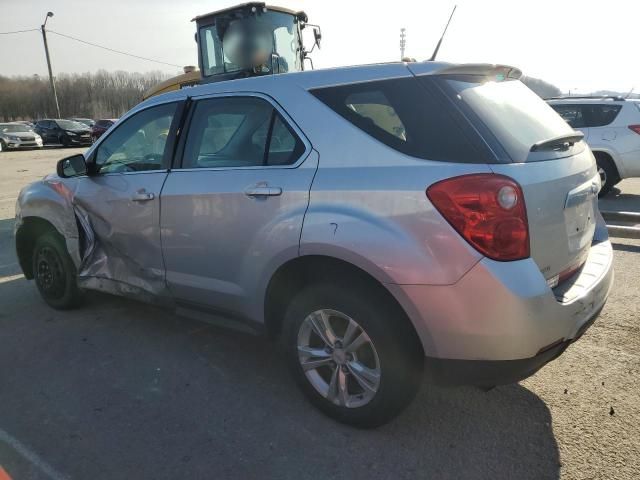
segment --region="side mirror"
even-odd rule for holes
[[[314,28],[313,31],[314,35],[315,43],[320,50],[320,45],[322,37],[322,34],[319,28]]]
[[[63,178],[67,178],[84,175],[87,175],[88,172],[86,160],[82,154],[77,154],[58,161],[56,170],[59,177]]]

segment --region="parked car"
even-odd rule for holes
[[[27,121],[16,121],[11,123],[16,123],[24,125],[30,128],[31,129],[33,129],[35,125],[34,124],[33,122]]]
[[[90,128],[95,124],[95,121],[93,119],[85,118],[73,118],[69,119],[77,122],[85,125]]]
[[[41,137],[28,127],[21,123],[0,123],[0,152],[11,149],[37,148],[41,148],[43,145]]]
[[[574,128],[584,133],[585,138],[595,155],[602,181],[601,196],[606,195],[612,188],[624,178],[635,177],[640,177],[640,100],[627,100],[622,97],[575,97],[554,98],[548,100],[549,104]]]
[[[61,119],[44,119],[37,122],[34,130],[42,137],[44,144],[61,144],[65,147],[91,145],[90,129],[86,125],[71,120]]]
[[[263,331],[282,342],[292,374],[308,398],[325,413],[342,422],[370,428],[390,420],[410,402],[425,376],[434,383],[488,387],[523,380],[557,357],[595,321],[607,298],[613,281],[612,250],[597,202],[600,179],[593,155],[580,134],[518,80],[522,73],[513,67],[426,62],[331,69],[213,83],[156,96],[136,106],[86,152],[59,161],[56,175],[23,188],[16,205],[16,251],[25,277],[34,280],[44,300],[54,308],[71,308],[81,300],[81,289],[94,289],[159,303],[187,315],[208,312]]]
[[[93,143],[112,126],[118,119],[100,119],[95,122],[91,129],[91,136]]]

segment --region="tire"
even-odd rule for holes
[[[605,156],[596,154],[596,160],[598,171],[600,174],[602,185],[601,189],[598,195],[601,198],[608,194],[611,190],[619,181],[618,174],[611,160]]]
[[[82,299],[82,295],[77,283],[76,270],[72,260],[67,251],[63,238],[56,232],[50,231],[37,238],[33,252],[32,264],[35,283],[42,297],[49,306],[61,310],[73,308],[79,305]]]
[[[317,284],[306,288],[293,298],[286,311],[283,338],[287,363],[296,381],[311,403],[327,415],[340,422],[362,428],[373,428],[386,423],[402,412],[415,396],[421,383],[424,358],[420,344],[408,321],[400,318],[397,310],[373,291],[354,289],[353,285]],[[313,323],[322,324],[323,317],[331,326],[323,341]],[[347,329],[349,324],[353,325],[353,334],[349,334]],[[348,351],[359,342],[361,346]],[[343,384],[345,395],[339,393]],[[308,364],[306,372],[301,363]],[[312,368],[309,362],[316,362]]]

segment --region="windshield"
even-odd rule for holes
[[[491,131],[509,154],[514,162],[521,162],[527,159],[531,148],[535,143],[556,137],[574,134],[574,130],[549,106],[538,96],[521,82],[517,80],[497,81],[483,81],[477,77],[461,80],[459,78],[446,80],[449,85],[453,87],[457,94],[480,118]]]
[[[269,12],[240,19],[216,18],[216,24],[200,28],[200,41],[202,52],[203,76],[247,70],[252,70],[256,73],[271,73],[271,54],[276,53],[281,57],[277,73],[303,70],[300,61],[300,41],[296,17],[285,13],[269,11]]]
[[[0,124],[0,131],[4,133],[32,132],[32,129],[25,125]]]
[[[85,129],[88,127],[87,126],[81,123],[75,121],[67,120],[58,120],[55,122],[59,125],[58,126],[65,130],[72,130]]]

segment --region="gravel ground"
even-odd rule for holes
[[[354,430],[326,419],[304,400],[289,377],[278,353],[263,339],[202,324],[142,304],[93,293],[84,309],[63,313],[45,307],[32,283],[23,279],[15,260],[12,230],[15,198],[22,185],[53,170],[57,159],[78,151],[47,150],[0,154],[0,466],[16,480],[23,479],[305,478],[554,479],[640,479],[640,326],[640,241],[615,239],[616,284],[606,308],[594,326],[560,358],[524,382],[484,392],[470,388],[444,389],[425,385],[411,407],[393,423],[373,431]],[[640,180],[621,182],[620,189],[607,199],[607,208],[640,209]]]

